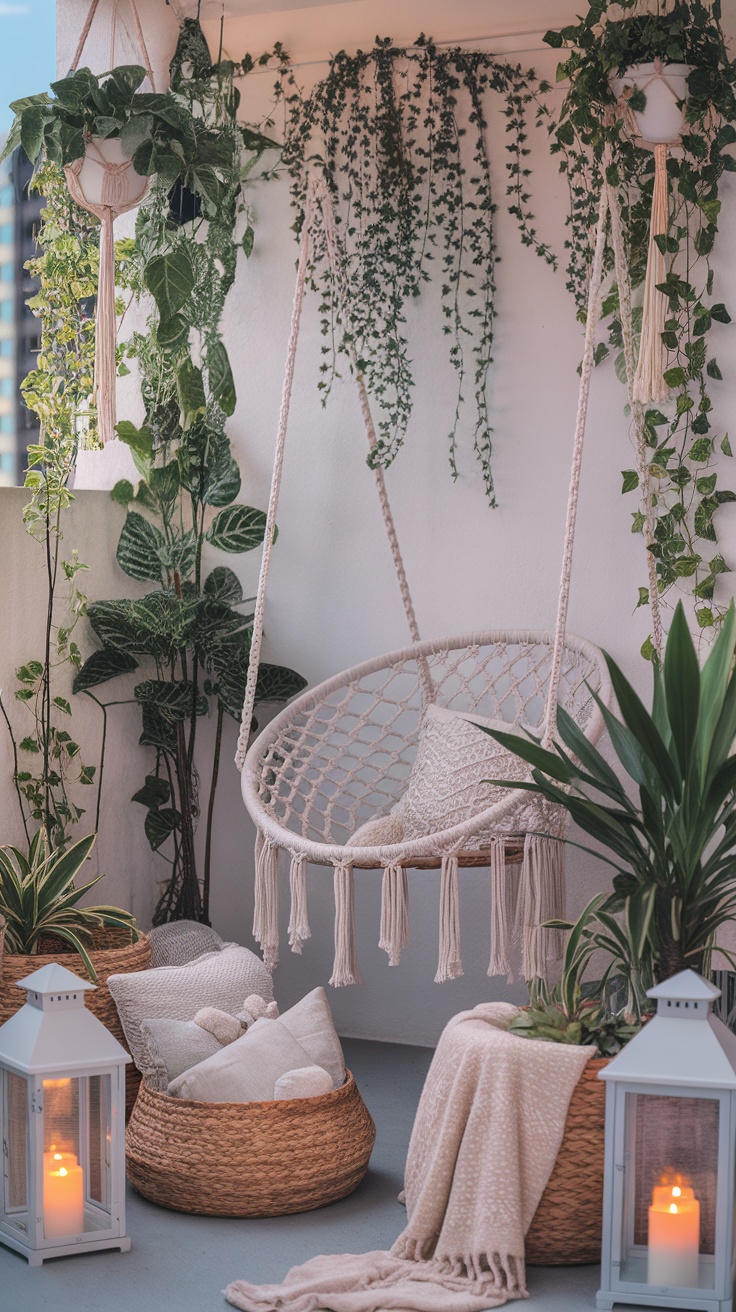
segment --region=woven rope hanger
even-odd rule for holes
[[[292,851],[290,945],[298,953],[310,934],[306,905],[306,861],[335,866],[336,952],[333,985],[360,982],[356,956],[353,865],[384,866],[380,943],[395,965],[407,941],[406,866],[428,864],[427,857],[441,857],[440,952],[437,981],[460,975],[457,863],[490,866],[493,910],[490,974],[506,973],[514,919],[523,926],[524,977],[546,974],[550,961],[538,928],[540,922],[564,914],[564,877],[558,841],[526,831],[520,893],[511,887],[504,856],[511,831],[500,822],[497,834],[479,844],[478,860],[461,861],[475,826],[470,822],[412,844],[385,845],[373,857],[349,848],[297,838],[269,808],[279,791],[275,783],[261,786],[259,771],[283,770],[285,752],[299,752],[288,722],[319,697],[352,681],[360,688],[360,675],[384,669],[384,659],[349,671],[292,703],[253,744],[246,763],[262,641],[266,586],[274,536],[301,314],[312,243],[322,238],[340,297],[347,297],[330,195],[322,179],[309,184],[302,233],[260,575],[254,617],[250,660],[236,763],[243,773],[243,797],[258,827],[254,932],[271,967],[278,959],[278,846]],[[476,650],[480,641],[526,645],[545,642],[552,650],[543,723],[543,741],[549,746],[553,737],[563,661],[571,640],[591,658],[604,700],[610,689],[599,653],[583,641],[566,636],[575,528],[596,326],[599,319],[608,215],[611,211],[617,269],[621,278],[626,360],[633,380],[634,354],[631,307],[617,199],[606,187],[601,195],[592,270],[567,513],[557,621],[553,641],[540,634],[467,635],[452,641],[453,648]],[[386,669],[410,659],[415,662],[423,707],[434,697],[430,660],[449,644],[419,644],[418,627],[381,468],[375,470],[379,499],[414,647],[385,658]],[[650,502],[642,410],[633,406],[642,495]],[[375,448],[375,429],[364,383],[354,356],[352,361],[369,448]],[[512,807],[505,804],[492,809],[499,819]],[[658,620],[655,624],[655,645],[662,641]],[[303,808],[314,800],[314,786]]]
[[[128,199],[130,175],[135,172],[131,159],[116,164],[106,160],[94,142],[89,141],[85,155],[65,168],[68,188],[75,202],[99,219],[101,225],[99,267],[95,328],[94,398],[98,416],[98,432],[103,445],[115,438],[116,408],[116,341],[114,219],[139,205],[147,189],[147,180],[135,174],[140,183],[133,199]],[[100,203],[90,202],[82,187],[80,176],[84,162],[90,162],[102,171]],[[156,90],[154,75],[135,0],[128,0],[138,45],[152,90]],[[92,0],[70,67],[72,73],[77,71],[100,1]],[[110,35],[110,68],[115,68],[115,49],[119,0],[113,0]]]

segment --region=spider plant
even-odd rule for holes
[[[654,976],[658,982],[688,967],[705,974],[715,946],[736,966],[730,954],[717,942],[718,930],[736,914],[736,798],[736,755],[731,752],[736,732],[736,674],[734,667],[736,612],[732,601],[708,660],[700,667],[681,602],[674,613],[663,662],[653,664],[654,689],[650,713],[611,657],[605,656],[622,718],[617,718],[594,693],[625,779],[624,783],[562,708],[557,711],[559,741],[547,751],[536,740],[485,730],[532,766],[532,784],[511,783],[504,786],[526,787],[564,807],[582,830],[605,850],[585,848],[614,868],[613,891],[600,911],[615,918],[604,923],[611,934],[616,915],[628,907],[637,924],[636,936],[651,957]]]
[[[651,964],[647,951],[646,916],[641,915],[642,908],[629,898],[623,915],[617,916],[607,910],[608,895],[599,894],[590,901],[574,924],[560,920],[547,922],[547,927],[569,929],[560,979],[551,989],[543,980],[532,981],[529,992],[530,1004],[511,1023],[510,1030],[519,1036],[576,1045],[594,1044],[601,1056],[612,1057],[638,1032],[642,1022],[642,1003],[646,1003],[644,990],[652,985]],[[610,957],[602,979],[585,984],[584,975],[594,953],[601,950]],[[627,989],[623,1008],[615,1009],[610,1005],[611,993],[619,993],[622,982]]]
[[[79,906],[80,899],[101,879],[102,875],[79,887],[74,882],[94,846],[96,834],[83,838],[63,852],[51,849],[42,828],[32,839],[27,855],[10,845],[0,848],[0,912],[6,918],[5,950],[12,953],[37,954],[40,937],[51,934],[68,943],[79,953],[93,981],[97,978],[88,950],[92,931],[106,925],[130,929],[133,941],[138,938],[133,916],[113,906]]]

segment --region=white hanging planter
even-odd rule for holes
[[[657,60],[631,66],[623,75],[610,78],[610,84],[617,100],[627,102],[633,91],[640,90],[646,95],[646,107],[642,110],[631,110],[640,136],[648,144],[667,144],[676,142],[684,123],[684,107],[688,93],[688,79],[692,66],[682,63],[664,64]]]
[[[81,204],[93,211],[102,207],[108,207],[120,213],[139,204],[147,191],[148,179],[137,173],[129,156],[124,152],[120,138],[116,137],[105,138],[93,137],[88,142],[84,157],[69,167],[82,198]]]

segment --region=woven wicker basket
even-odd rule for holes
[[[151,950],[147,936],[142,934],[136,943],[108,948],[98,948],[95,944],[106,941],[104,933],[94,939],[90,955],[97,974],[97,989],[86,996],[86,1005],[105,1025],[127,1050],[127,1045],[114,1001],[106,985],[107,978],[113,974],[134,972],[146,969],[150,964]],[[0,990],[0,1025],[23,1006],[26,994],[16,987],[17,982],[33,972],[62,958],[81,978],[90,978],[81,958],[75,953],[70,964],[70,954],[57,952],[33,955],[3,952],[1,959]],[[130,1063],[126,1068],[126,1112],[130,1116],[140,1085],[140,1072]]]
[[[570,1102],[562,1143],[551,1175],[525,1239],[526,1262],[531,1265],[573,1265],[599,1262],[601,1253],[602,1207],[603,1199],[605,1086],[597,1077],[599,1071],[608,1064],[608,1059],[593,1059],[586,1066]]]
[[[375,1139],[375,1126],[349,1071],[345,1085],[327,1094],[307,1099],[239,1104],[192,1102],[142,1087],[127,1129],[127,1177],[145,1198],[169,1209],[205,1215],[248,1217],[276,1216],[310,1210],[335,1202],[352,1192],[364,1178]]]

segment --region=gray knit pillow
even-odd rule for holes
[[[236,944],[225,944],[221,951],[202,956],[182,966],[164,966],[144,971],[110,976],[106,982],[117,1007],[129,1051],[137,1067],[147,1079],[156,1080],[156,1066],[147,1055],[141,1032],[141,1021],[162,1018],[191,1021],[202,1007],[213,1006],[234,1015],[243,1008],[243,999],[254,993],[270,1002],[273,998],[273,979],[264,964],[251,950]]]
[[[148,935],[151,948],[151,969],[163,966],[182,966],[204,954],[221,951],[224,942],[211,927],[194,921],[184,920],[164,924],[153,928]]]
[[[152,1074],[147,1075],[146,1083],[149,1087],[165,1093],[169,1083],[191,1067],[214,1055],[222,1046],[214,1036],[193,1021],[183,1021],[164,1018],[153,1018],[141,1021],[140,1027],[146,1064]]]

